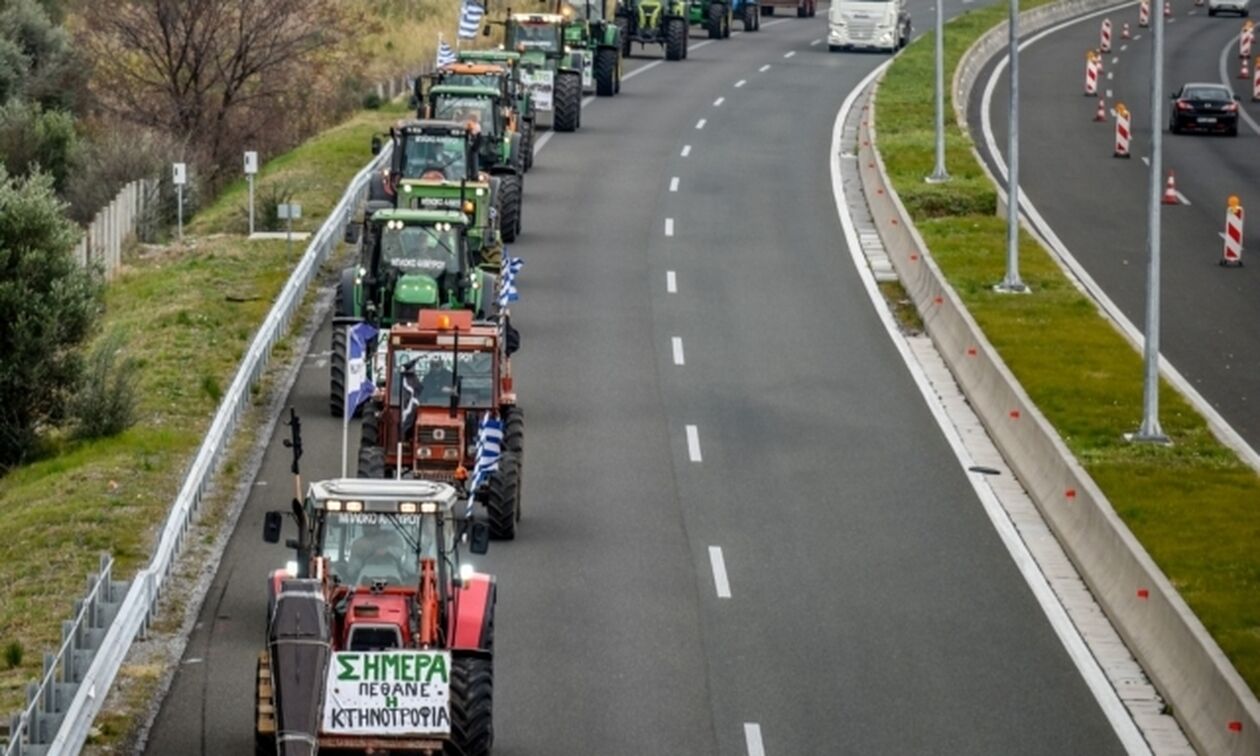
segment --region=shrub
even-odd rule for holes
[[[122,432],[135,423],[138,399],[137,392],[138,371],[136,359],[124,354],[125,340],[121,331],[114,331],[101,339],[92,351],[78,389],[70,401],[70,415],[74,422],[74,432],[79,438],[91,439],[109,437]]]
[[[79,157],[79,144],[73,117],[64,111],[45,111],[40,105],[18,100],[12,100],[0,107],[0,154],[10,175],[26,176],[39,169],[51,175],[57,192],[63,189]]]

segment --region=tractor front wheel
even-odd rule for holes
[[[333,327],[330,360],[330,384],[329,403],[331,416],[341,418],[345,412],[346,388],[346,377],[347,373],[346,358],[347,341],[345,328],[335,325]]]
[[[501,176],[499,196],[499,216],[500,230],[503,240],[510,243],[515,241],[521,229],[522,187],[522,179],[520,175],[514,174],[506,174]]]
[[[384,479],[386,475],[384,450],[379,446],[360,446],[357,470],[357,478],[378,479]]]
[[[557,73],[555,81],[554,124],[555,131],[562,132],[574,132],[580,125],[580,114],[582,93],[581,76],[576,72],[562,71]]]
[[[686,20],[678,18],[666,20],[666,42],[665,47],[666,59],[670,61],[678,61],[686,57]]]
[[[534,161],[534,148],[535,126],[534,119],[530,118],[522,119],[522,132],[521,145],[524,168],[527,171],[532,168]]]
[[[498,540],[514,540],[519,506],[520,459],[514,451],[506,450],[498,461],[498,470],[493,473],[485,485],[483,496],[487,510],[491,538]]]
[[[710,39],[723,39],[727,34],[727,7],[724,3],[710,3],[708,14],[708,33]]]
[[[503,447],[520,455],[523,450],[523,442],[525,431],[525,423],[522,409],[517,404],[501,407],[500,412],[503,423]]]
[[[629,19],[623,16],[617,16],[614,22],[619,30],[619,37],[621,48],[621,54],[623,58],[631,58],[631,41],[629,31]]]
[[[594,75],[596,82],[596,92],[598,96],[606,97],[616,94],[618,59],[618,51],[610,46],[597,49],[593,64]]]
[[[758,31],[760,26],[759,20],[760,16],[759,6],[752,3],[745,3],[743,10],[743,31],[750,32]]]
[[[475,656],[455,655],[451,661],[449,700],[451,716],[451,735],[444,745],[443,752],[445,756],[489,756],[493,745],[493,659]]]

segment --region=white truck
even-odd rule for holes
[[[828,40],[829,50],[833,52],[857,48],[882,50],[893,53],[905,46],[911,38],[911,19],[904,0],[836,0],[831,4],[828,14],[829,29]]]

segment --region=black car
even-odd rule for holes
[[[1187,83],[1177,92],[1171,95],[1173,102],[1169,126],[1171,133],[1178,134],[1189,131],[1222,132],[1229,136],[1238,136],[1239,99],[1228,86],[1217,83]]]

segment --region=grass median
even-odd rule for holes
[[[923,36],[891,66],[879,88],[877,115],[878,145],[893,184],[940,267],[1010,369],[1112,503],[1113,507],[1162,569],[1254,691],[1260,691],[1260,550],[1260,477],[1211,434],[1204,419],[1167,384],[1160,385],[1161,425],[1175,443],[1168,447],[1128,443],[1122,435],[1135,430],[1142,417],[1142,359],[1127,340],[1068,279],[1043,247],[1021,231],[1020,254],[1022,279],[1034,290],[1031,296],[998,295],[991,290],[1005,272],[1006,222],[996,216],[996,192],[972,152],[970,139],[950,120],[947,124],[947,168],[954,180],[933,186],[923,182],[934,166],[933,42]],[[963,53],[981,34],[1007,18],[1005,5],[970,12],[950,22],[945,30],[947,83]],[[1034,0],[1022,3],[1025,10],[1046,2]]]
[[[114,554],[118,575],[130,575],[148,560],[158,525],[162,522],[239,361],[305,245],[296,242],[291,253],[284,241],[249,241],[223,230],[236,227],[244,200],[243,188],[228,190],[189,225],[185,243],[131,250],[120,274],[107,288],[101,335],[121,330],[126,335],[127,352],[141,362],[139,422],[118,437],[86,442],[64,439],[51,456],[11,472],[0,481],[0,580],[0,717],[24,705],[24,685],[39,674],[42,650],[56,647],[60,629],[101,551]],[[369,159],[369,138],[406,112],[393,106],[358,114],[265,165],[258,179],[261,192],[274,183],[300,187],[306,227],[315,229],[329,213],[349,181]],[[287,346],[283,341],[276,349],[281,358]]]

